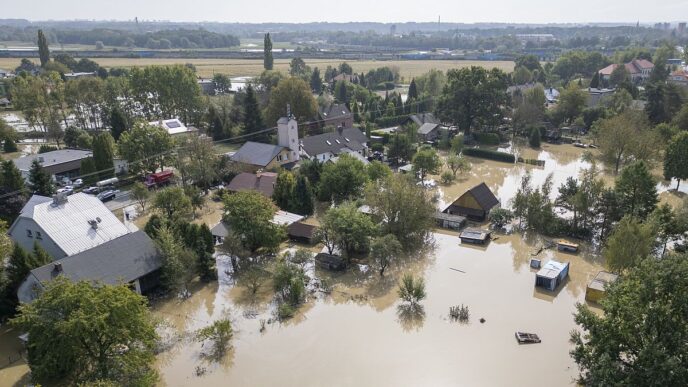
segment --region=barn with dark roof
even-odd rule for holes
[[[499,201],[485,183],[480,184],[472,188],[467,191],[446,208],[443,212],[448,214],[464,216],[471,220],[478,221],[484,221],[492,208],[499,205]]]

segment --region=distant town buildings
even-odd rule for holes
[[[654,67],[653,63],[644,59],[635,59],[624,65],[631,78],[632,82],[637,83],[641,83],[648,79]],[[610,80],[611,75],[620,64],[612,64],[598,71],[601,78],[606,81]]]

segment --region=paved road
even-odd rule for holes
[[[116,191],[116,197],[112,200],[105,203],[107,208],[112,211],[120,209],[126,207],[135,203],[135,202],[130,196],[130,191],[127,190],[123,191]]]

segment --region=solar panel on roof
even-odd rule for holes
[[[166,124],[168,128],[177,128],[181,127],[181,126],[180,122],[176,121],[168,121],[164,124]]]

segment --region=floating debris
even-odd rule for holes
[[[541,341],[538,336],[537,334],[522,332],[515,332],[515,336],[519,344],[525,344],[540,343]]]
[[[466,273],[465,271],[458,269],[450,267],[451,270],[457,271],[462,273]]]
[[[480,318],[480,323],[485,323],[486,321],[486,319],[484,318]]]

